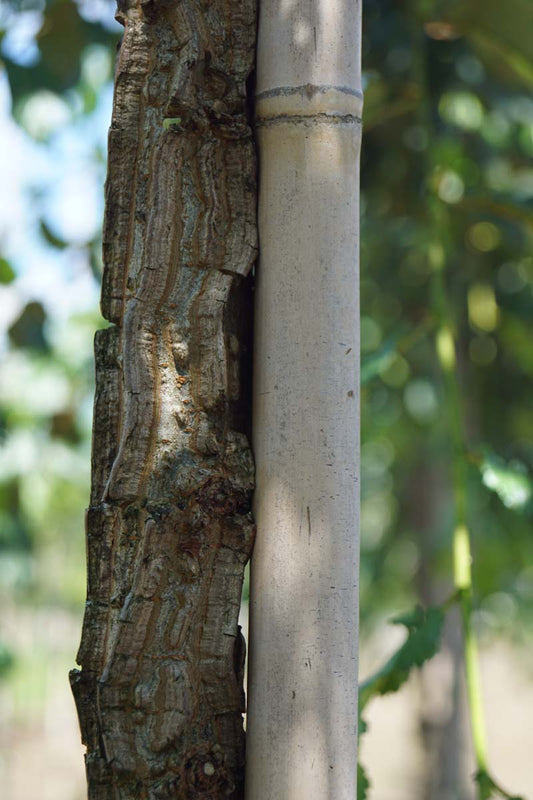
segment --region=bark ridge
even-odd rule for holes
[[[251,553],[254,529],[250,508],[255,473],[248,438],[249,413],[245,377],[251,327],[250,271],[256,257],[256,170],[254,146],[247,111],[246,85],[253,67],[256,27],[254,0],[119,0],[117,17],[125,28],[117,63],[106,194],[102,312],[111,325],[97,333],[95,341],[96,381],[91,497],[86,519],[88,570],[87,600],[78,665],[70,675],[85,745],[89,800],[159,800],[163,798],[241,798],[244,756],[242,669],[245,649],[237,624],[244,567]]]

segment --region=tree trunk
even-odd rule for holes
[[[462,650],[459,614],[458,609],[452,609],[446,617],[440,652],[437,658],[427,662],[417,676],[420,697],[419,727],[424,756],[424,760],[420,793],[424,800],[449,800],[454,797],[468,800],[472,797],[473,786],[467,767],[468,750],[465,746],[464,705]],[[435,579],[434,562],[438,548],[439,528],[446,517],[447,485],[436,452],[430,448],[422,448],[420,461],[411,472],[408,485],[409,524],[415,532],[418,541],[420,557],[416,580],[417,593],[422,605],[426,607],[434,605],[450,592],[448,581],[441,582]]]
[[[239,798],[242,793],[244,757],[242,666],[244,654],[237,623],[244,569],[254,540],[250,506],[255,473],[248,438],[250,412],[245,368],[250,356],[250,271],[256,255],[256,188],[254,147],[247,112],[246,84],[253,66],[256,24],[254,0],[120,0],[118,18],[126,26],[117,65],[106,196],[102,311],[112,325],[96,334],[96,388],[91,505],[87,513],[88,596],[77,670],[70,674],[84,740],[90,800],[140,800],[156,798]]]
[[[260,162],[259,227],[260,246],[254,348],[254,449],[257,467],[256,512],[258,529],[251,574],[249,697],[246,793],[248,800],[354,800],[356,794],[359,417],[358,260],[358,173],[362,103],[360,79],[360,0],[317,0],[288,3],[283,0],[263,0],[260,7],[256,117]]]

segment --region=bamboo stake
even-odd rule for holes
[[[358,170],[362,100],[360,85],[360,0],[313,0],[305,3],[282,0],[263,0],[260,13],[256,116],[260,163],[259,231],[260,253],[257,287],[254,390],[254,444],[257,473],[255,512],[258,527],[252,568],[246,800],[354,800],[356,793],[359,410],[358,260]]]

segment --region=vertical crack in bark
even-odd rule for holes
[[[246,84],[253,68],[256,25],[255,0],[119,0],[117,17],[126,27],[116,70],[114,109],[110,133],[104,245],[103,314],[112,324],[95,338],[96,382],[91,499],[87,517],[88,590],[78,669],[70,674],[87,755],[89,800],[150,800],[158,798],[241,798],[244,758],[242,665],[244,652],[237,623],[244,569],[254,540],[251,507],[254,473],[249,441],[249,393],[242,367],[249,359],[251,306],[250,271],[256,256],[256,172],[254,147],[247,112]]]

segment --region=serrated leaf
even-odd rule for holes
[[[366,800],[368,795],[367,794],[368,790],[370,787],[370,782],[366,773],[362,765],[358,762],[357,769],[357,800]]]
[[[414,609],[394,617],[391,620],[392,624],[400,624],[406,626],[410,631],[421,627],[424,623],[427,612],[418,604]]]
[[[371,697],[396,691],[404,684],[413,668],[421,666],[438,652],[444,618],[444,613],[442,607],[433,607],[426,609],[418,606],[412,611],[393,620],[393,624],[401,624],[408,628],[408,635],[406,641],[393,655],[380,670],[360,685],[359,694],[360,711],[364,708]]]
[[[498,495],[505,506],[509,508],[521,510],[525,508],[533,496],[533,482],[524,465],[519,462],[507,463],[492,453],[487,453],[481,462],[480,467],[483,484]]]

